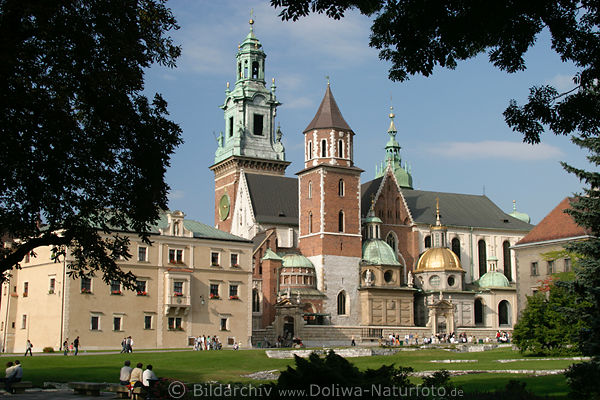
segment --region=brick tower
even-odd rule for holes
[[[318,288],[327,295],[324,312],[330,314],[332,324],[341,325],[358,325],[359,307],[358,301],[359,263],[361,258],[360,189],[360,175],[362,170],[353,165],[353,139],[354,133],[344,119],[335,101],[328,83],[324,97],[314,118],[305,130],[305,168],[297,174],[299,178],[299,247],[303,255],[311,260],[316,269]]]
[[[254,20],[250,19],[250,32],[239,46],[236,58],[236,83],[232,91],[227,83],[225,103],[220,107],[224,110],[225,126],[225,133],[221,132],[217,139],[218,145],[215,155],[214,164],[209,168],[215,173],[215,226],[220,230],[230,231],[232,218],[240,176],[243,171],[271,175],[284,175],[289,162],[285,160],[285,151],[281,139],[282,134],[279,128],[275,129],[276,109],[280,104],[276,99],[274,78],[269,90],[265,83],[265,62],[266,56],[259,41],[254,34],[253,29]]]

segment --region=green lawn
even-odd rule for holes
[[[20,358],[25,372],[24,379],[33,381],[34,385],[39,386],[48,381],[60,382],[79,381],[104,382],[116,382],[124,360],[129,359],[133,363],[152,364],[158,376],[173,378],[187,382],[219,381],[224,382],[250,382],[249,378],[242,378],[241,375],[264,370],[283,369],[293,364],[293,360],[268,359],[263,350],[249,350],[237,351],[223,350],[225,351],[177,352],[160,352],[124,354],[69,356],[0,357],[0,362],[5,362],[14,358]],[[394,364],[398,366],[409,366],[418,371],[425,371],[441,369],[457,370],[462,369],[496,370],[517,369],[564,369],[574,362],[567,360],[554,360],[530,361],[508,347],[480,353],[457,353],[436,349],[420,350],[412,352],[400,352],[392,356],[382,356],[351,358],[350,361],[362,369],[377,368],[384,364]],[[511,378],[527,382],[527,386],[537,394],[563,397],[568,391],[564,375],[536,377],[503,373],[505,374],[482,374],[454,377],[453,381],[468,391],[487,390],[504,387]],[[478,360],[478,362],[443,364],[429,362],[429,360],[456,359]],[[498,359],[521,359],[525,361],[498,363]],[[420,378],[413,378],[414,383],[420,383]]]

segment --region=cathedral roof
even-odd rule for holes
[[[373,265],[400,265],[396,258],[394,250],[384,241],[380,239],[370,239],[365,241],[364,241],[362,249],[362,258],[364,262]]]
[[[251,201],[255,216],[256,222],[269,224],[298,225],[298,179],[280,176],[265,175],[246,173],[246,180],[248,187]]]
[[[510,284],[508,280],[505,275],[497,271],[487,271],[476,283],[482,288],[510,287]]]
[[[456,226],[525,231],[531,230],[534,226],[508,215],[504,212],[485,195],[475,195],[404,189],[400,192],[404,198],[415,223],[420,224],[435,225],[436,215],[435,211],[436,197],[442,205],[440,211],[446,226]],[[364,183],[361,187],[361,204],[362,210],[368,210],[370,206],[372,195],[376,195],[379,190],[383,177]]]
[[[579,237],[589,235],[587,230],[577,225],[571,216],[563,211],[571,208],[570,201],[573,199],[568,197],[563,200],[547,215],[523,238],[517,244],[517,245],[554,240]]]
[[[459,260],[455,253],[449,249],[444,247],[439,247],[437,248],[431,248],[424,252],[419,259],[415,272],[434,271],[449,271],[447,270],[463,271]]]
[[[347,130],[351,131],[351,129],[344,119],[335,100],[328,84],[324,97],[314,118],[313,119],[304,131],[305,132],[316,129],[323,128],[327,129],[332,128]]]

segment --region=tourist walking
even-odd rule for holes
[[[26,345],[26,349],[24,357],[27,356],[28,351],[31,357],[32,355],[32,351],[33,345],[29,339],[28,338]]]
[[[74,355],[76,356],[78,354],[78,350],[80,343],[80,341],[79,336],[77,336],[73,343],[74,349]]]
[[[67,337],[63,343],[63,353],[66,357],[68,354],[68,339]]]

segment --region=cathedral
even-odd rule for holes
[[[511,248],[532,229],[527,215],[515,210],[508,215],[485,196],[417,190],[413,188],[412,171],[402,162],[393,111],[389,115],[387,142],[382,144],[383,159],[377,166],[374,180],[362,176],[364,171],[354,164],[354,132],[343,116],[328,83],[320,106],[304,131],[304,164],[293,171],[297,177],[284,176],[288,166],[280,128],[274,124],[278,103],[274,79],[269,88],[265,79],[265,53],[250,20],[250,31],[238,48],[236,56],[236,79],[233,89],[228,84],[223,106],[225,129],[220,133],[212,169],[215,177],[215,227],[253,242],[252,273],[252,342],[274,341],[276,337],[301,337],[305,344],[348,343],[352,337],[362,342],[372,341],[390,333],[424,335],[458,332],[481,338],[493,336],[496,330],[511,330],[517,316],[515,255]]]

